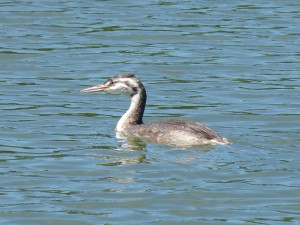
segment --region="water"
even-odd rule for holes
[[[299,128],[300,46],[298,1],[272,1],[267,3],[259,1],[150,1],[146,2],[136,1],[8,1],[0,2],[0,23],[2,34],[0,38],[0,85],[1,118],[0,123],[1,184],[0,189],[0,224],[60,224],[64,225],[123,224],[300,224]],[[112,75],[126,71],[135,72],[144,83],[148,92],[148,104],[145,117],[146,122],[172,117],[201,121],[233,142],[230,146],[222,146],[182,149],[174,147],[149,144],[136,149],[116,140],[113,128],[130,103],[126,97],[106,94],[86,94],[78,92],[83,88],[101,83]]]

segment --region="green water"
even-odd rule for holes
[[[8,225],[58,224],[62,225],[135,224],[202,224],[206,225],[235,224],[300,224],[300,173],[299,159],[300,115],[299,110],[300,68],[299,1],[274,1],[266,3],[259,1],[147,1],[56,1],[5,1],[0,3],[0,69],[0,103],[1,107],[0,132],[0,223]],[[232,142],[231,146],[222,146],[182,149],[174,147],[149,144],[137,149],[115,139],[114,126],[130,104],[128,98],[116,95],[79,93],[82,88],[101,83],[109,77],[121,72],[134,72],[143,82],[149,95],[144,120],[151,121],[173,118],[188,119],[204,123]]]

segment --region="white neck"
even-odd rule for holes
[[[126,112],[121,118],[118,122],[116,127],[116,131],[119,132],[125,132],[123,131],[127,128],[126,127],[134,125],[143,124],[142,118],[143,116],[146,100],[146,94],[144,90],[143,90],[134,95],[131,99],[131,103],[129,108]]]

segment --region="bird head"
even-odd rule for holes
[[[140,90],[144,90],[144,86],[143,85],[139,79],[135,77],[135,75],[131,73],[122,73],[110,78],[105,82],[101,85],[99,85],[84,89],[80,92],[97,92],[104,91],[110,93],[114,93],[118,94],[120,93],[131,97],[138,93]]]

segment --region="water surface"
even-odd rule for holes
[[[259,1],[150,1],[145,3],[138,1],[57,1],[5,1],[0,4],[0,25],[2,33],[0,40],[0,94],[1,114],[0,125],[1,183],[0,220],[2,224],[78,224],[82,225],[103,224],[299,224],[300,210],[299,125],[300,47],[298,1],[274,1],[267,3]],[[129,100],[123,96],[79,93],[82,88],[101,83],[109,77],[121,72],[134,72],[143,82],[148,92],[148,104],[144,121],[161,120],[174,117],[202,122],[232,141],[232,145],[182,149],[174,147],[149,144],[136,149],[116,140],[113,127],[129,105]]]

